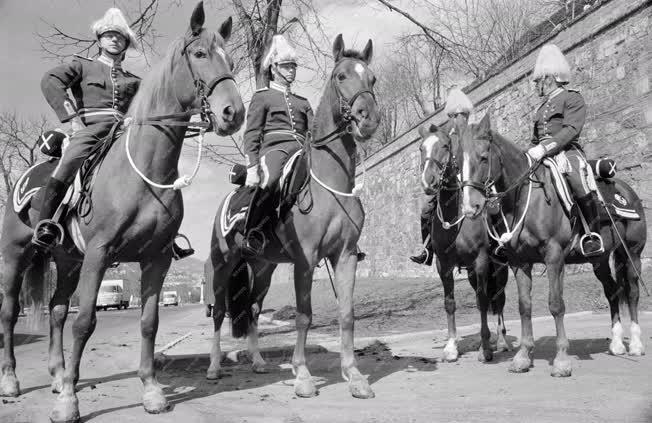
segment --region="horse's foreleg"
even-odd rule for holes
[[[141,347],[141,359],[138,374],[144,386],[143,405],[146,412],[156,414],[169,411],[170,407],[156,378],[154,360],[155,340],[159,324],[158,305],[160,293],[166,275],[171,263],[171,257],[169,255],[150,260],[141,260],[141,296],[142,300],[141,331],[142,342]]]
[[[249,353],[252,360],[252,371],[255,373],[268,373],[266,363],[261,354],[258,342],[258,322],[259,316],[262,310],[263,301],[269,289],[271,283],[271,279],[276,266],[271,264],[263,263],[256,263],[252,266],[253,280],[252,297],[253,301],[252,308],[252,319],[249,326],[247,336]]]
[[[337,294],[339,309],[339,316],[341,339],[341,368],[343,378],[349,382],[349,389],[353,397],[365,399],[374,397],[375,395],[368,382],[366,377],[361,374],[358,368],[354,353],[354,318],[353,297],[355,281],[355,274],[357,266],[357,259],[356,255],[352,255],[345,250],[341,256],[333,260],[334,271],[335,275],[335,286]]]
[[[595,275],[602,283],[604,292],[610,307],[611,321],[612,339],[609,346],[609,352],[614,355],[621,355],[626,353],[626,349],[622,337],[623,331],[619,313],[619,300],[620,296],[623,292],[624,287],[618,287],[612,276],[608,258],[597,263],[593,263],[593,271]],[[624,271],[624,269],[617,269],[617,274]]]
[[[517,373],[528,372],[532,364],[532,357],[534,346],[532,323],[531,316],[532,312],[531,297],[531,292],[532,284],[531,275],[532,265],[527,264],[522,267],[516,267],[513,269],[518,288],[519,302],[519,309],[521,320],[521,333],[520,346],[518,352],[514,357],[508,371]]]
[[[297,313],[295,321],[297,333],[297,339],[292,361],[293,367],[293,372],[296,377],[294,386],[296,395],[300,397],[311,397],[317,395],[318,391],[313,381],[306,363],[305,348],[308,333],[312,320],[311,295],[312,280],[314,267],[310,265],[295,263],[294,270],[294,278]]]
[[[571,362],[567,352],[569,345],[564,326],[565,304],[563,298],[564,265],[562,248],[554,244],[549,246],[546,258],[547,273],[549,281],[549,310],[555,321],[557,340],[557,352],[553,364],[551,375],[555,377],[566,377],[571,375],[572,369]]]
[[[23,255],[22,247],[15,245],[3,249],[4,269],[4,296],[0,313],[0,319],[2,320],[4,349],[0,380],[0,396],[10,396],[14,397],[20,394],[19,382],[15,374],[16,362],[14,351],[14,331],[20,309],[19,302],[19,296],[26,264]]]
[[[641,272],[641,267],[640,252],[636,251],[630,251],[632,257],[633,263],[627,257],[623,249],[619,249],[615,255],[617,263],[621,264],[625,271],[623,272],[624,276],[622,280],[631,320],[630,333],[629,354],[633,356],[640,356],[645,354],[645,349],[642,341],[641,330],[638,320],[638,305],[640,292],[638,276]]]
[[[458,358],[456,323],[455,318],[456,305],[454,293],[454,280],[453,273],[454,265],[437,257],[436,262],[438,272],[443,285],[444,293],[444,304],[447,315],[448,331],[448,338],[447,343],[443,351],[442,360],[448,362],[455,362]]]
[[[65,369],[65,363],[63,351],[63,331],[69,308],[70,299],[76,288],[79,280],[79,274],[81,267],[81,263],[72,263],[57,261],[57,283],[55,291],[49,304],[50,318],[50,335],[49,350],[48,369],[53,379],[51,386],[52,392],[59,393],[63,390],[63,381]]]
[[[107,267],[106,258],[106,252],[97,245],[89,245],[80,273],[79,299],[80,303],[78,316],[72,326],[73,338],[73,344],[71,358],[65,369],[62,389],[50,414],[51,421],[59,422],[79,421],[78,399],[75,390],[76,385],[79,379],[79,369],[82,355],[86,344],[96,326],[96,300],[102,278]]]
[[[497,321],[497,352],[507,351],[511,351],[512,347],[506,336],[506,330],[503,313],[506,297],[505,290],[508,280],[508,269],[506,265],[494,264],[490,268],[490,276],[497,289],[491,301],[494,313],[498,316]]]
[[[226,297],[229,275],[222,270],[224,265],[213,269],[212,265],[208,271],[213,271],[212,279],[213,283],[214,305],[213,303],[212,315],[214,327],[214,334],[211,347],[210,356],[210,363],[206,375],[206,379],[211,380],[216,380],[222,377],[221,362],[222,357],[221,350],[221,330],[226,311]]]
[[[468,278],[475,278],[476,294],[477,304],[480,312],[481,322],[481,327],[480,331],[481,337],[481,342],[478,354],[478,360],[481,362],[487,362],[493,360],[493,352],[490,343],[491,331],[489,330],[487,318],[490,300],[488,296],[488,264],[486,254],[479,254],[474,263],[474,268],[470,273]]]

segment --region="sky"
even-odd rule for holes
[[[59,62],[45,59],[36,34],[47,30],[46,20],[67,30],[85,37],[90,37],[90,24],[101,16],[110,7],[128,3],[102,0],[87,1],[77,0],[0,0],[0,99],[0,111],[14,111],[24,116],[37,116],[44,114],[56,123],[56,117],[45,101],[40,90],[40,80],[43,74]],[[374,41],[374,58],[382,57],[383,49],[396,36],[411,29],[410,24],[398,15],[380,6],[373,4],[373,0],[313,0],[320,12],[326,33],[332,41],[338,33],[342,33],[347,47],[363,48],[369,38]],[[206,259],[210,246],[210,237],[213,221],[219,201],[234,187],[227,182],[228,166],[218,165],[204,158],[197,177],[191,186],[183,190],[185,214],[181,229],[192,241],[198,259]],[[186,31],[195,1],[178,1],[179,5],[170,5],[170,1],[162,0],[157,16],[156,29],[162,37],[158,42],[158,49],[162,52],[168,43]],[[312,75],[300,70],[294,91],[305,95],[316,109],[322,82],[314,79]],[[221,2],[213,0],[205,0],[206,26],[216,29],[229,15],[229,8],[218,7]],[[196,151],[194,143],[188,143],[185,147],[179,167],[181,173],[190,173],[194,164]],[[124,68],[142,77],[146,72],[142,58],[129,56],[123,64]],[[247,105],[250,97],[243,91],[243,99]],[[207,142],[217,142],[215,136],[207,137]],[[331,46],[324,46],[329,52]]]

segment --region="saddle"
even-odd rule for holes
[[[254,194],[257,188],[245,186],[247,169],[243,164],[234,164],[229,172],[229,182],[239,186],[227,195],[220,209],[220,226],[223,236],[233,233],[243,234],[247,213],[255,207],[255,198]],[[301,149],[291,156],[285,164],[279,182],[280,186],[279,193],[278,206],[270,217],[269,223],[265,226],[264,230],[269,239],[275,238],[274,229],[276,223],[284,218],[295,203],[300,193],[308,180],[308,165],[305,150]]]
[[[614,178],[616,174],[616,166],[614,161],[610,159],[601,159],[599,160],[587,160],[588,170],[591,174],[587,179],[587,183],[589,187],[595,185],[595,189],[597,200],[600,203],[598,208],[601,222],[610,222],[609,214],[602,205],[603,204],[608,208],[611,215],[614,219],[633,220],[640,220],[641,218],[634,205],[626,199],[630,196],[617,185],[618,179]],[[546,167],[548,167],[551,173],[554,187],[559,199],[564,206],[566,212],[569,217],[574,216],[573,206],[575,202],[568,183],[563,173],[560,168],[559,163],[552,158],[546,158],[543,162]]]
[[[112,145],[122,132],[118,130],[121,122],[117,122],[107,136],[97,143],[94,149],[78,171],[62,202],[64,208],[61,219],[76,247],[83,253],[85,249],[85,243],[82,237],[77,218],[87,216],[92,210],[92,205],[89,201],[97,170]],[[36,164],[28,169],[20,176],[15,185],[12,194],[13,209],[16,214],[21,215],[29,208],[38,211],[42,202],[43,188],[58,165],[62,155],[62,148],[51,142],[47,149],[40,146],[40,150],[50,158]]]

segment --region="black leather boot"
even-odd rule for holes
[[[40,210],[39,221],[34,230],[34,234],[31,242],[44,253],[49,253],[63,238],[63,229],[60,224],[52,219],[61,202],[65,196],[69,184],[67,184],[51,176],[46,186]]]
[[[577,199],[577,204],[585,218],[591,233],[583,235],[580,240],[581,250],[585,257],[592,257],[604,253],[604,245],[600,233],[600,225],[597,199],[595,199],[592,193]]]
[[[241,248],[243,257],[248,258],[252,258],[263,254],[267,241],[262,229],[262,221],[266,214],[269,201],[267,201],[269,196],[268,191],[261,188],[255,190],[247,212],[247,216],[244,229],[244,238],[242,248]]]

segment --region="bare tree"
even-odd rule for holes
[[[5,206],[17,179],[25,169],[35,164],[39,157],[36,143],[41,134],[53,126],[44,115],[36,118],[22,118],[14,112],[0,112],[0,171],[2,175],[2,182],[3,188],[0,192],[0,208]]]

